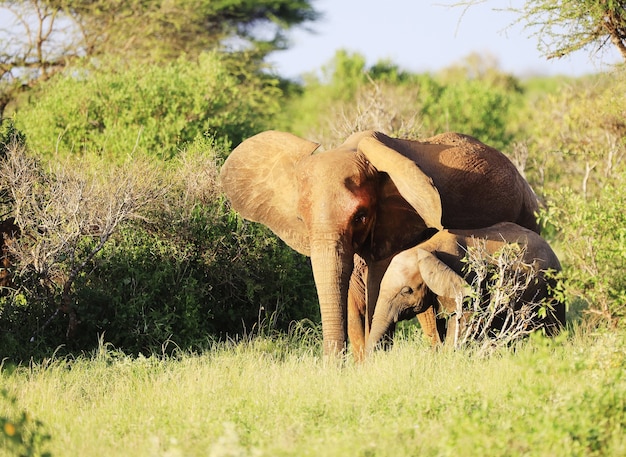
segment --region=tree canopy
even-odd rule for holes
[[[112,57],[156,63],[172,61],[182,56],[194,58],[206,50],[245,51],[249,59],[259,63],[270,51],[287,47],[285,32],[293,27],[318,18],[320,14],[314,10],[310,0],[44,0],[0,0],[0,10],[6,21],[0,26],[0,111],[19,89],[36,84],[78,59]]]
[[[535,30],[535,34],[539,39],[539,49],[547,58],[559,58],[582,49],[590,49],[594,52],[600,51],[607,45],[613,44],[626,62],[626,1],[621,0],[584,0],[580,1],[552,0],[528,0],[518,11],[521,15],[521,20],[526,23],[526,27]]]
[[[518,7],[499,8],[517,13],[518,17],[517,22],[521,23],[538,41],[538,49],[547,59],[560,58],[583,49],[588,50],[595,54],[603,50],[609,45],[615,46],[626,62],[626,1],[622,0],[524,0],[522,6]],[[452,5],[467,8],[484,3],[488,0],[463,0]]]

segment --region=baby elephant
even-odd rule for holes
[[[433,322],[433,329],[423,329],[426,334],[431,336],[433,344],[437,344],[444,338],[443,331],[437,332],[434,315],[439,312],[450,315],[455,313],[458,301],[472,294],[472,288],[461,275],[465,265],[463,261],[469,247],[480,247],[489,254],[493,254],[509,244],[517,244],[523,251],[522,262],[533,267],[537,273],[535,280],[530,282],[514,306],[517,310],[525,303],[537,303],[541,300],[551,298],[551,287],[553,280],[545,276],[545,270],[561,271],[561,267],[558,259],[546,241],[536,233],[512,223],[500,223],[487,228],[470,230],[445,230],[438,232],[428,240],[397,254],[391,261],[383,277],[365,352],[371,352],[398,320],[409,319],[420,313],[433,313],[432,319],[419,320]],[[545,316],[532,315],[533,324],[545,328],[547,334],[554,336],[565,323],[565,304],[554,302]],[[454,319],[448,319],[447,339],[455,333]]]

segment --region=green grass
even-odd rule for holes
[[[5,429],[0,431],[0,456],[15,455],[2,441],[7,439],[7,422],[17,424],[25,436],[40,436],[42,440],[21,453],[32,456],[45,451],[54,456],[453,456],[555,456],[626,455],[626,336],[620,332],[594,334],[575,331],[555,342],[534,338],[513,351],[501,351],[488,358],[472,357],[467,351],[433,353],[415,332],[407,331],[389,352],[379,353],[362,365],[324,363],[317,342],[299,342],[293,337],[262,337],[238,344],[218,344],[203,353],[131,358],[103,345],[97,353],[75,359],[51,360],[13,369],[3,367],[0,382],[7,393],[0,399],[0,420],[5,419]],[[29,420],[20,425],[18,419],[23,412]]]

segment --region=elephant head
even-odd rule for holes
[[[381,275],[373,264],[421,241],[427,228],[458,227],[479,227],[503,220],[525,221],[530,228],[536,229],[533,212],[538,208],[534,194],[509,160],[501,153],[470,137],[458,134],[444,134],[422,142],[394,139],[380,133],[369,131],[354,134],[336,149],[315,153],[318,144],[284,132],[267,131],[243,141],[228,157],[221,170],[222,186],[234,209],[247,219],[265,224],[295,250],[310,257],[320,303],[325,354],[341,352],[346,343],[347,293],[355,253],[363,257],[370,267],[367,286],[368,302],[374,303]]]
[[[369,354],[399,321],[418,316],[422,329],[434,345],[440,343],[444,336],[439,334],[436,316],[442,303],[447,313],[454,313],[457,304],[472,293],[472,288],[463,278],[430,252],[420,245],[396,254],[391,261],[381,281],[380,288],[365,352]]]
[[[561,270],[560,263],[548,243],[535,233],[512,223],[500,223],[488,228],[471,230],[443,230],[419,245],[401,252],[393,257],[381,281],[379,294],[365,351],[370,353],[399,319],[414,317],[420,313],[430,316],[435,326],[435,310],[451,315],[459,312],[458,305],[474,291],[462,275],[467,246],[477,247],[478,243],[490,254],[497,252],[506,244],[513,243],[523,247],[523,260],[538,270]],[[547,286],[548,278],[539,274],[520,297],[520,301],[535,302],[549,297],[551,288]],[[561,303],[555,303],[553,311],[543,320],[537,316],[535,320],[543,325],[550,334],[554,334],[565,322],[565,306]],[[448,320],[447,338],[453,337],[456,332],[455,320]],[[428,334],[437,330],[434,326],[423,330]]]

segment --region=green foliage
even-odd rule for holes
[[[196,0],[192,1],[182,0],[71,0],[57,1],[35,0],[0,0],[3,18],[0,36],[0,117],[7,114],[5,108],[26,92],[57,73],[72,67],[77,62],[84,58],[104,62],[132,60],[156,66],[175,61],[182,55],[194,62],[205,51],[225,51],[255,71],[263,67],[262,60],[270,51],[287,48],[286,31],[305,22],[316,20],[319,16],[309,0]]]
[[[444,131],[454,131],[471,135],[498,149],[506,149],[513,137],[512,121],[516,113],[515,109],[522,99],[523,89],[519,81],[513,76],[499,70],[497,60],[476,54],[470,54],[458,63],[444,69],[434,76],[432,81],[427,81],[420,98],[422,102],[420,115],[427,132],[440,133]]]
[[[560,58],[582,49],[589,49],[596,54],[609,43],[615,45],[626,61],[626,3],[621,0],[610,0],[606,1],[586,0],[573,2],[569,1],[537,0],[525,1],[523,7],[514,10],[520,15],[519,22],[524,22],[525,27],[532,30],[538,41],[538,47],[541,53],[548,58]]]
[[[511,135],[508,129],[508,112],[516,94],[507,91],[480,80],[462,79],[435,89],[435,95],[424,94],[426,100],[432,101],[422,106],[421,116],[428,131],[440,133],[444,131],[455,131],[471,135],[488,144],[500,149],[506,146],[511,140]]]
[[[526,106],[519,114],[521,136],[528,149],[527,176],[531,183],[550,191],[566,186],[592,198],[604,185],[605,180],[624,170],[623,159],[626,149],[626,70],[617,70],[611,72],[564,83],[557,89],[548,90],[540,96],[536,94],[526,100]]]
[[[355,130],[378,129],[390,134],[399,134],[424,137],[447,131],[455,131],[471,135],[497,148],[503,148],[511,142],[513,132],[509,125],[514,112],[513,107],[519,102],[522,89],[514,78],[499,71],[493,63],[468,58],[466,62],[435,75],[425,74],[410,74],[384,60],[367,69],[363,56],[339,50],[333,59],[323,70],[322,77],[307,75],[303,92],[291,95],[282,122],[283,128],[304,136],[315,135],[317,139],[330,139],[334,142],[340,141]],[[351,122],[358,118],[360,122]]]
[[[318,15],[308,0],[229,0],[218,2],[210,0],[199,0],[192,2],[182,0],[156,1],[126,0],[114,3],[104,0],[73,0],[63,4],[62,11],[83,27],[86,41],[91,45],[89,56],[116,55],[149,58],[153,62],[172,60],[182,54],[195,56],[208,49],[218,49],[226,39],[236,39],[264,54],[270,51],[285,47],[285,31],[304,22],[317,19]]]
[[[116,66],[73,68],[59,75],[40,87],[38,95],[19,110],[16,116],[16,126],[27,133],[29,146],[43,155],[96,152],[106,157],[123,159],[135,153],[143,153],[162,158],[172,158],[198,135],[208,134],[215,138],[235,144],[267,126],[266,122],[278,108],[276,98],[279,93],[274,81],[253,73],[214,53],[201,55],[196,62],[182,59],[160,66],[134,65],[121,62]]]
[[[93,335],[101,334],[116,347],[132,352],[153,352],[169,340],[184,348],[203,348],[210,338],[236,338],[261,327],[270,326],[272,330],[286,331],[292,321],[307,318],[320,319],[310,266],[306,260],[278,240],[268,229],[257,224],[245,223],[220,201],[207,206],[195,206],[187,220],[178,219],[162,220],[162,227],[128,227],[97,259],[98,268],[80,283],[77,295],[77,312],[82,322],[77,344],[85,349],[97,343]]]
[[[0,119],[0,155],[3,159],[6,154],[6,149],[13,143],[24,144],[26,140],[25,134],[16,128],[14,121],[11,119]]]
[[[567,188],[550,195],[547,210],[543,217],[559,231],[559,246],[564,255],[565,276],[569,295],[582,298],[587,302],[587,311],[596,320],[601,320],[606,324],[616,324],[623,325],[626,314],[626,277],[623,273],[626,269],[626,215],[623,210],[626,206],[626,192],[623,184],[626,180],[626,173],[605,184],[595,199],[587,200],[579,193]]]
[[[144,208],[163,197],[159,177],[153,168],[140,159],[124,166],[105,165],[94,156],[88,161],[66,161],[56,169],[48,170],[22,147],[14,145],[7,149],[7,156],[0,164],[0,187],[6,189],[10,197],[9,213],[12,217],[2,223],[2,264],[3,270],[0,324],[3,349],[17,349],[20,354],[34,354],[35,344],[42,341],[36,335],[46,329],[46,336],[56,333],[48,328],[50,316],[69,314],[68,336],[73,335],[76,322],[72,298],[77,277],[87,274],[85,269],[119,227],[131,220],[144,217]],[[53,347],[64,341],[52,338]],[[17,352],[6,352],[6,356],[13,357]]]
[[[50,265],[39,259],[23,265],[15,265],[22,272],[15,279],[15,292],[0,298],[0,344],[3,357],[18,361],[44,354],[62,344],[63,352],[89,349],[97,345],[97,335],[104,335],[107,341],[119,348],[132,353],[157,351],[168,340],[186,348],[204,347],[211,338],[237,338],[248,333],[263,331],[287,331],[292,321],[307,318],[319,322],[319,311],[310,265],[306,259],[288,247],[264,226],[245,222],[231,211],[219,193],[216,180],[220,154],[213,141],[199,136],[188,150],[161,168],[159,176],[149,175],[142,166],[126,165],[127,181],[152,176],[149,185],[160,186],[167,182],[167,194],[145,208],[141,219],[121,224],[105,244],[102,237],[75,233],[53,232],[65,241],[71,235],[79,236],[78,244],[53,252],[47,251],[49,243],[38,244],[25,252],[45,252]],[[75,332],[67,339],[68,317],[60,307],[68,299],[79,323]],[[81,215],[73,213],[77,220],[53,212],[55,221],[63,227],[73,227]],[[44,232],[19,241],[28,245],[35,238],[57,238]],[[72,270],[79,272],[68,287],[68,276]],[[47,220],[41,225],[53,230],[54,224]],[[80,270],[76,270],[75,263],[86,263]],[[54,208],[54,202],[48,202],[45,207]],[[61,206],[75,208],[75,203]],[[92,224],[82,224],[91,230]]]
[[[0,394],[0,439],[1,447],[12,455],[23,457],[48,457],[52,455],[45,450],[51,437],[46,431],[45,425],[40,421],[32,418],[28,412],[21,410],[17,403],[17,399],[9,394],[6,389],[1,389]],[[4,455],[3,451],[0,455]]]
[[[582,299],[586,304],[586,313],[592,322],[621,323],[626,310],[626,286],[622,272],[625,265],[624,238],[621,227],[625,224],[623,209],[626,202],[624,193],[626,145],[626,126],[624,122],[626,103],[626,73],[621,69],[610,73],[569,81],[556,88],[546,89],[542,97],[536,92],[526,100],[526,108],[520,112],[520,129],[525,147],[526,176],[536,189],[540,189],[546,204],[546,211],[543,215],[544,234],[554,241],[557,251],[561,253],[566,289],[572,304]]]

